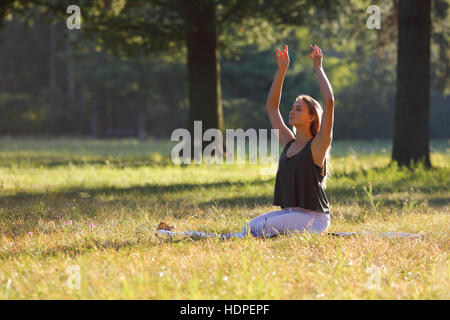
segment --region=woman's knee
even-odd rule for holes
[[[313,225],[314,230],[317,234],[318,233],[326,232],[330,225],[330,219],[329,215],[325,214],[324,214],[315,220],[315,221]]]
[[[250,234],[254,236],[260,236],[262,235],[260,226],[264,225],[268,220],[280,215],[287,213],[283,210],[277,210],[279,211],[274,211],[263,214],[251,220],[243,226],[242,230],[242,234],[246,235]]]
[[[270,238],[279,234],[279,230],[274,226],[270,223],[270,220],[264,220],[266,221],[261,221],[256,224],[251,231],[251,234],[256,237],[263,238]]]
[[[251,222],[247,223],[243,226],[242,231],[242,233],[244,236],[249,234],[250,232],[250,223]]]
[[[262,229],[258,231],[263,234],[267,237],[271,237],[279,234],[283,234],[297,232],[301,232],[320,233],[325,232],[328,228],[330,224],[330,220],[329,215],[321,214],[319,215],[315,214],[315,215],[299,213],[298,214],[294,213],[289,215],[277,217],[268,221],[266,224],[258,224],[255,229]]]
[[[306,225],[304,231],[306,232],[319,234],[325,232],[328,228],[330,224],[330,222],[329,217],[328,217],[324,215],[324,216],[314,218],[314,220],[310,221],[313,223]]]
[[[245,236],[251,235],[253,236],[257,236],[258,234],[257,229],[257,225],[258,225],[257,221],[256,221],[253,220],[247,223],[246,223],[242,229],[242,234]]]

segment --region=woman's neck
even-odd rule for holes
[[[297,129],[295,140],[295,143],[298,145],[303,145],[313,138],[314,137],[310,134],[309,129],[307,131],[303,129],[297,127],[296,129]]]

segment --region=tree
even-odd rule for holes
[[[397,71],[397,82],[396,105],[394,119],[394,131],[392,159],[402,166],[410,166],[411,162],[424,161],[425,167],[431,167],[429,152],[430,114],[430,48],[431,26],[431,0],[412,1],[406,0],[399,0],[398,46]]]
[[[223,120],[221,90],[220,75],[220,67],[219,54],[217,46],[216,23],[216,13],[215,4],[209,0],[198,0],[197,6],[193,6],[191,1],[183,1],[183,7],[186,29],[187,63],[188,72],[189,102],[190,100],[189,119],[189,129],[192,135],[194,133],[194,120],[202,120],[203,131],[210,128],[216,128],[223,131]]]
[[[92,25],[104,34],[103,39],[116,50],[130,54],[147,50],[147,54],[161,53],[166,55],[176,51],[186,52],[188,80],[189,114],[188,126],[193,137],[193,125],[196,120],[202,120],[202,129],[217,128],[223,131],[223,118],[220,77],[220,53],[236,46],[233,41],[245,39],[242,43],[248,44],[250,38],[256,43],[261,40],[272,43],[278,39],[275,35],[283,36],[272,26],[305,25],[312,22],[311,16],[315,9],[327,9],[331,7],[329,1],[292,1],[216,0],[199,0],[194,2],[187,0],[154,0],[150,1],[128,1],[118,10],[121,14],[107,15],[92,17]],[[263,33],[270,30],[272,34]]]
[[[251,40],[257,42],[262,40],[272,43],[278,39],[272,25],[285,26],[306,25],[312,23],[313,11],[332,8],[329,1],[288,1],[276,0],[272,1],[234,0],[200,0],[195,2],[187,0],[133,0],[111,1],[96,0],[92,1],[79,1],[78,5],[83,9],[83,27],[85,38],[90,38],[105,45],[118,55],[123,54],[130,56],[144,54],[149,56],[158,54],[180,56],[180,52],[186,52],[189,84],[189,126],[192,130],[194,120],[203,120],[203,129],[214,128],[223,129],[220,76],[219,51],[225,51],[227,47],[236,48],[235,40],[246,40],[238,43],[246,44]],[[13,9],[24,11],[28,6],[39,5],[60,18],[65,15],[65,9],[72,2],[60,0],[50,1],[29,0],[19,3],[14,1]],[[268,30],[273,34],[263,33]],[[337,6],[340,2],[332,2]]]
[[[414,1],[385,0],[378,2],[382,13],[380,30],[370,30],[353,21],[365,21],[368,15],[366,9],[371,2],[363,0],[349,0],[348,5],[340,7],[336,20],[328,18],[328,23],[323,23],[321,28],[310,30],[313,35],[326,34],[326,47],[334,47],[339,55],[344,54],[343,65],[350,65],[357,61],[358,84],[354,87],[348,88],[350,98],[342,105],[343,94],[337,94],[337,105],[347,109],[355,100],[358,105],[349,110],[353,117],[360,108],[359,101],[369,102],[366,96],[369,89],[372,95],[381,86],[382,92],[386,93],[395,87],[392,115],[394,119],[392,134],[393,138],[393,146],[392,161],[402,165],[410,166],[411,161],[415,162],[422,158],[426,166],[430,166],[428,146],[430,135],[430,120],[438,124],[438,128],[432,128],[436,137],[436,130],[440,130],[441,137],[445,137],[445,130],[439,129],[445,126],[446,120],[437,121],[436,116],[443,113],[445,97],[450,91],[450,58],[448,47],[450,36],[448,32],[449,24],[448,10],[450,5],[448,0]],[[383,126],[390,136],[391,117],[390,113],[380,113],[382,109],[390,108],[390,98],[385,100],[386,94],[375,97],[370,105],[375,105],[377,109],[372,109],[373,116],[364,110],[364,114],[369,125]],[[435,119],[430,119],[430,91],[436,95],[441,95],[434,103]],[[357,133],[359,125],[348,132],[348,138]],[[364,88],[360,85],[365,83],[370,84]],[[343,118],[349,118],[340,111]],[[397,70],[397,77],[392,77]],[[420,6],[427,10],[421,11]],[[377,119],[382,120],[376,124]]]

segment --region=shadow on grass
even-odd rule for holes
[[[389,209],[392,214],[403,214],[405,210],[409,210],[422,207],[421,201],[411,203],[411,208],[402,200],[397,200],[383,199],[379,200],[379,207],[375,209],[371,207],[371,202],[366,198],[359,198],[355,200],[353,195],[350,191],[341,190],[341,195],[344,194],[350,195],[352,198],[347,197],[345,200],[360,208],[361,208],[360,212],[356,212],[351,215],[347,214],[343,216],[346,221],[364,221],[368,212],[372,212],[374,210],[382,210]],[[213,201],[207,201],[198,205],[199,208],[206,209],[210,208],[212,205],[222,207],[240,207],[243,211],[252,207],[261,206],[266,206],[272,204],[273,196],[262,196],[260,197],[238,197],[222,199],[218,199]],[[434,207],[438,208],[450,205],[450,199],[446,197],[439,197],[437,198],[427,199],[429,207]],[[338,202],[342,200],[343,197],[336,199],[334,196],[329,198],[331,203],[334,201]],[[330,210],[332,215],[334,214],[333,205],[330,203]],[[263,214],[267,212],[262,212],[259,214]],[[279,210],[278,208],[273,210]]]
[[[273,198],[274,179],[264,180],[258,180],[230,182],[228,181],[199,184],[186,183],[166,185],[156,185],[152,184],[124,188],[110,187],[95,188],[91,189],[79,187],[48,193],[20,193],[13,195],[0,195],[0,218],[4,221],[9,221],[6,232],[11,232],[15,235],[24,232],[21,220],[25,221],[28,227],[32,228],[38,226],[38,220],[48,221],[57,219],[62,214],[73,214],[64,207],[76,206],[80,217],[95,217],[101,212],[111,212],[124,210],[133,212],[139,208],[149,209],[154,214],[159,215],[159,208],[168,208],[172,211],[175,218],[182,218],[190,214],[194,210],[200,209],[206,212],[213,207],[228,208],[245,211],[258,206],[271,206]],[[331,187],[326,190],[332,212],[334,203],[343,203],[351,205],[356,205],[362,208],[371,208],[371,201],[362,189],[367,183],[365,182],[346,187]],[[449,197],[433,197],[432,193],[442,190],[443,185],[437,185],[427,186],[415,187],[414,194],[429,194],[430,196],[419,201],[428,200],[428,207],[437,207],[448,206],[450,201]],[[383,193],[410,192],[409,186],[415,177],[403,178],[388,186],[374,183],[372,194]],[[259,196],[246,196],[244,191],[242,195],[230,198],[220,197],[227,188],[251,188],[251,186],[265,186],[271,191]],[[383,196],[374,200],[380,210],[388,208],[399,211],[405,208],[405,199],[385,200]],[[204,201],[191,193],[199,190],[206,192],[218,192],[214,189],[220,189],[217,199]],[[361,172],[354,172],[344,176],[354,180]],[[80,195],[84,192],[89,194],[91,198],[84,198]],[[389,169],[385,168],[374,168],[381,173]],[[45,212],[48,206],[52,206],[52,212]],[[108,200],[99,199],[101,195],[106,196]],[[168,211],[161,210],[161,218],[163,214]],[[413,207],[419,204],[412,202]],[[356,196],[355,190],[359,191]]]
[[[438,198],[432,198],[428,200],[428,205],[432,207],[440,207],[449,206],[450,204],[450,198],[446,197],[442,197]]]
[[[236,187],[234,186],[260,185],[272,183],[272,180],[255,180],[251,181],[240,181],[232,182],[228,181],[211,183],[197,184],[184,183],[180,184],[162,185],[146,184],[148,185],[124,188],[110,187],[96,188],[92,189],[86,188],[73,188],[58,192],[51,192],[51,195],[57,197],[72,198],[76,197],[81,198],[80,193],[84,192],[94,197],[98,195],[104,194],[116,196],[124,196],[133,193],[138,193],[143,195],[156,194],[164,195],[164,194],[196,190],[201,189]],[[22,192],[15,195],[0,196],[0,205],[5,206],[11,201],[31,201],[39,199],[40,200],[44,199],[50,193],[30,193]]]
[[[115,156],[110,158],[92,159],[81,159],[71,158],[67,160],[61,160],[61,157],[33,157],[32,159],[29,157],[17,157],[9,159],[6,161],[0,161],[0,167],[10,167],[15,166],[27,168],[38,168],[42,167],[47,169],[61,166],[76,165],[74,166],[97,165],[107,165],[116,168],[127,168],[150,167],[164,167],[173,165],[170,158],[164,157],[156,158],[152,159],[151,157],[133,158],[131,159],[128,157],[122,159]]]
[[[83,243],[75,245],[65,245],[54,247],[47,249],[41,249],[31,250],[27,249],[15,251],[0,252],[0,260],[5,260],[9,258],[19,258],[23,256],[27,256],[44,258],[63,255],[69,257],[75,257],[92,252],[97,252],[101,250],[115,249],[117,251],[126,248],[133,248],[140,245],[150,244],[157,245],[159,244],[153,240],[143,240],[139,239],[135,240],[110,240],[88,239]]]
[[[199,207],[182,193],[187,191],[204,190],[261,185],[273,182],[269,181],[256,180],[245,182],[222,182],[198,184],[147,185],[127,188],[105,187],[107,188],[86,189],[76,188],[59,192],[45,193],[23,193],[12,195],[0,196],[0,207],[5,210],[0,211],[0,215],[3,225],[7,225],[2,232],[9,233],[15,236],[25,233],[39,226],[39,221],[60,221],[61,217],[68,219],[75,217],[84,219],[89,217],[93,218],[101,212],[109,212],[119,211],[132,212],[140,208],[150,207],[152,211],[160,212],[161,218],[166,214],[164,207],[176,212],[172,216],[179,218],[189,215],[190,211]],[[180,197],[170,200],[163,198],[173,193],[181,193]],[[101,195],[106,195],[113,200],[100,200],[95,197]],[[82,198],[81,192],[88,193],[91,198]],[[264,198],[259,199],[257,203],[264,203],[268,199]],[[143,204],[138,203],[137,198],[144,198]],[[200,204],[201,208],[207,208],[208,204]],[[71,211],[71,207],[76,207],[76,211]],[[236,199],[236,204],[241,205],[240,201]],[[227,202],[230,206],[233,200]],[[117,212],[111,215],[117,216]]]
[[[86,202],[93,202],[99,205],[111,204],[116,205],[124,205],[137,203],[134,199],[128,200],[130,194],[136,197],[157,196],[159,201],[168,205],[179,203],[187,199],[181,195],[177,200],[164,201],[166,195],[188,191],[215,189],[224,189],[234,187],[244,187],[262,185],[266,185],[271,191],[270,195],[251,197],[246,196],[230,198],[221,198],[204,202],[200,201],[199,205],[203,208],[215,205],[230,207],[235,206],[242,207],[265,205],[272,203],[272,191],[274,183],[274,179],[268,180],[260,180],[228,182],[230,181],[199,184],[181,183],[183,184],[159,185],[149,184],[147,185],[123,188],[111,187],[94,188],[92,189],[78,187],[57,192],[43,193],[31,193],[23,192],[13,195],[6,195],[0,196],[0,206],[4,208],[9,206],[13,207],[22,206],[27,203],[31,205],[42,202],[45,202],[48,197],[53,201],[65,202],[74,199]],[[356,201],[360,205],[369,203],[366,195],[361,192],[364,185],[356,183],[355,187],[349,187],[329,188],[325,190],[330,201],[334,200],[337,202],[352,202]],[[405,178],[389,187],[384,186],[379,188],[374,184],[372,194],[381,193],[389,193],[406,191],[410,191],[408,186],[402,188],[400,185],[405,183]],[[433,186],[429,187],[417,188],[416,192],[431,193],[442,190],[442,186]],[[430,205],[445,205],[449,203],[449,199],[444,197],[439,199],[435,198],[428,199]],[[104,201],[94,199],[100,195],[104,195],[111,196],[119,199]],[[394,206],[403,201],[391,200],[387,200],[380,198],[385,205]],[[81,193],[88,193],[90,198],[82,198]],[[358,192],[358,199],[355,200],[355,188]]]

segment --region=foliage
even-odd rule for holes
[[[26,11],[26,2],[14,2],[15,14],[9,15],[0,34],[0,40],[4,50],[0,51],[0,63],[3,74],[0,78],[0,90],[2,97],[0,103],[1,133],[18,133],[89,134],[91,106],[98,100],[106,101],[108,129],[135,129],[139,108],[144,108],[147,131],[150,135],[168,138],[175,128],[186,127],[188,111],[185,50],[179,39],[171,36],[174,30],[148,30],[148,35],[153,35],[148,45],[136,42],[124,43],[122,37],[130,40],[134,29],[117,26],[104,33],[110,40],[99,37],[98,31],[86,24],[83,32],[66,32],[62,19],[66,17],[65,11],[58,11],[56,72],[57,86],[53,91],[48,88],[49,19],[56,19],[46,6],[40,6]],[[276,68],[274,53],[276,48],[288,43],[291,62],[284,84],[280,110],[285,117],[295,97],[302,93],[309,94],[321,101],[320,90],[308,56],[310,43],[316,43],[323,49],[325,56],[324,67],[333,87],[336,100],[334,135],[335,139],[370,139],[391,137],[395,91],[396,48],[396,21],[395,2],[382,1],[382,30],[369,30],[365,25],[368,1],[353,0],[346,5],[338,5],[327,8],[324,1],[309,9],[289,10],[290,6],[278,4],[284,12],[276,11],[276,4],[229,0],[217,2],[217,15],[219,47],[222,57],[221,63],[225,126],[229,128],[270,128],[264,106]],[[436,0],[433,13],[431,119],[431,138],[447,139],[450,135],[448,119],[448,56],[448,12],[445,2]],[[171,16],[163,6],[175,1],[133,2],[122,8],[119,1],[105,2],[102,10],[100,0],[89,3],[80,2],[81,6],[87,5],[85,22],[98,19],[111,24],[118,19],[124,22],[150,25],[153,20],[131,19],[126,15],[137,16],[139,6],[147,8],[146,15],[164,26],[181,15]],[[73,60],[73,75],[75,83],[75,99],[68,99],[65,77],[69,58]],[[69,57],[64,44],[67,36],[71,36],[74,52]],[[308,25],[292,27],[293,22],[305,19],[308,15]],[[119,54],[113,54],[110,41],[117,41]],[[304,5],[300,2],[291,2],[291,6]],[[26,15],[19,14],[21,5]],[[286,20],[278,20],[281,13]],[[133,48],[140,49],[126,53]],[[172,39],[164,42],[164,37]]]

